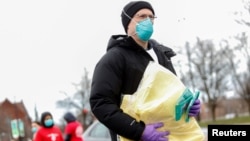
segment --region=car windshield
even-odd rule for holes
[[[107,138],[109,134],[107,129],[104,125],[100,124],[96,124],[94,128],[92,128],[91,133],[90,131],[89,136],[94,137],[103,138]]]

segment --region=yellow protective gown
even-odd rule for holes
[[[132,95],[124,95],[122,100],[121,109],[126,113],[132,116],[138,121],[143,121],[147,124],[159,122],[163,122],[165,127],[159,128],[159,130],[166,131],[170,131],[170,135],[168,135],[169,141],[202,141],[206,139],[199,125],[194,117],[190,117],[189,121],[188,123],[185,119],[187,113],[184,112],[180,120],[176,121],[175,118],[175,107],[182,95],[186,88],[182,82],[180,81],[178,77],[168,70],[160,65],[154,62],[150,62],[147,67],[145,71],[142,79],[140,83],[136,92]],[[120,136],[120,141],[132,141],[125,138]]]

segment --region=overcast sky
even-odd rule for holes
[[[113,34],[124,34],[124,30],[121,24],[120,16],[122,8],[129,0],[109,0],[105,1],[99,0],[44,0],[40,1],[36,0],[1,0],[0,6],[0,102],[6,98],[12,101],[18,101],[23,100],[31,117],[34,118],[33,108],[36,103],[39,113],[47,110],[51,111],[56,119],[60,119],[60,110],[55,108],[55,102],[60,99],[64,99],[66,97],[59,91],[63,91],[69,94],[73,94],[75,89],[72,83],[79,83],[85,69],[86,67],[91,74],[96,63],[105,52],[109,37]],[[156,39],[160,42],[172,48],[183,45],[185,41],[193,41],[198,36],[203,39],[218,39],[238,33],[245,30],[234,22],[233,17],[233,12],[244,9],[243,8],[240,0],[165,0],[150,0],[153,6],[157,17],[155,21],[155,31],[152,38]]]

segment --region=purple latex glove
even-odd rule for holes
[[[189,114],[187,115],[192,116],[197,116],[199,114],[200,110],[200,108],[201,104],[199,99],[196,99],[192,106],[191,107],[189,111]]]
[[[160,123],[150,124],[146,125],[146,126],[142,135],[141,140],[144,141],[168,141],[168,138],[165,136],[169,135],[169,132],[167,131],[157,131],[157,128],[163,127],[163,123],[161,121]]]

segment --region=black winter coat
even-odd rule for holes
[[[93,113],[99,121],[109,128],[111,133],[112,141],[117,141],[117,134],[130,139],[135,140],[140,140],[142,134],[145,127],[143,120],[138,122],[132,117],[126,114],[119,108],[123,94],[132,94],[136,91],[140,81],[147,66],[149,62],[154,59],[140,46],[130,37],[128,37],[125,35],[112,35],[108,45],[106,54],[102,57],[96,65],[93,76],[92,81],[91,89],[90,102],[91,109]],[[160,64],[174,73],[175,73],[171,60],[171,57],[175,56],[173,50],[158,43],[154,40],[150,39],[149,42],[149,48],[153,48],[158,58]]]

